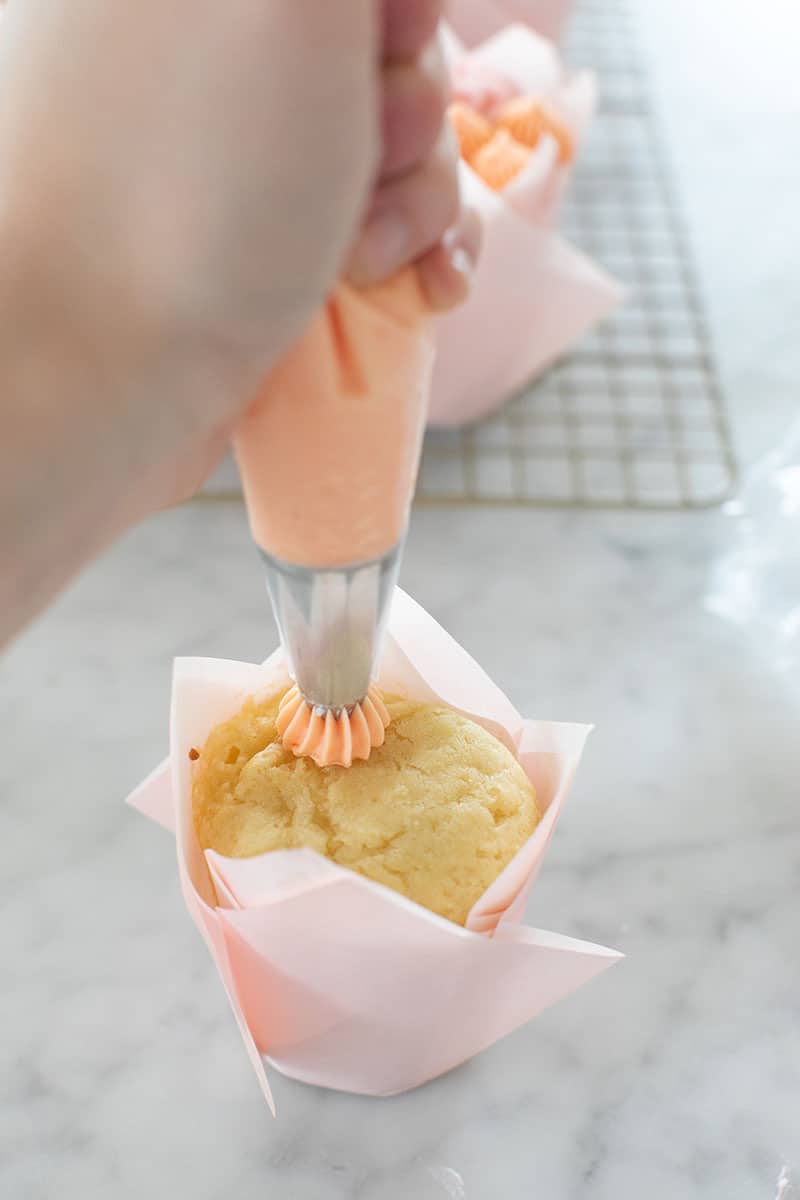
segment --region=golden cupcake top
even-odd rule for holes
[[[472,907],[534,831],[539,819],[534,788],[511,751],[481,726],[449,708],[393,697],[385,698],[390,721],[383,744],[373,748],[368,761],[354,759],[351,766],[321,766],[285,747],[277,726],[283,694],[248,700],[237,714],[214,729],[193,764],[193,813],[200,846],[230,857],[249,857],[280,849],[310,847],[335,862],[396,891],[448,919],[463,925]]]

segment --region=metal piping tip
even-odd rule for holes
[[[349,710],[364,699],[376,671],[393,592],[398,578],[402,546],[401,542],[382,557],[368,562],[333,568],[319,568],[299,566],[281,561],[261,550],[268,591],[292,673],[303,696],[311,706],[323,712]]]

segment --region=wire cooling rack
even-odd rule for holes
[[[628,291],[625,306],[574,347],[570,354],[483,424],[463,431],[431,431],[426,438],[417,493],[417,502],[688,509],[720,504],[731,492],[736,476],[734,455],[690,247],[663,150],[627,0],[577,0],[564,55],[570,67],[588,66],[598,74],[600,107],[563,208],[561,227],[568,238],[622,280]],[[213,498],[240,498],[235,469],[228,462],[205,490]]]
[[[600,108],[564,206],[561,224],[565,236],[621,279],[628,293],[624,307],[585,338],[541,379],[510,401],[503,410],[480,426],[460,431],[434,431],[426,439],[418,491],[419,501],[656,508],[692,508],[718,504],[731,493],[736,473],[730,435],[689,245],[663,153],[658,125],[650,104],[628,0],[577,0],[564,55],[570,67],[588,65],[599,77]]]

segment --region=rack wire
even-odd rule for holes
[[[589,66],[598,76],[601,105],[562,211],[561,227],[568,239],[620,278],[627,290],[626,303],[544,375],[483,424],[462,430],[429,432],[425,442],[417,494],[417,503],[678,509],[702,508],[723,502],[735,486],[736,468],[728,422],[691,250],[652,105],[628,0],[577,0],[564,52],[569,66]],[[206,490],[215,498],[241,497],[233,465],[227,464]]]
[[[625,304],[541,378],[481,425],[461,431],[432,431],[426,440],[417,499],[422,502],[463,502],[594,507],[695,508],[722,502],[735,486],[736,468],[727,418],[691,252],[667,164],[627,0],[578,0],[564,51],[569,66],[590,66],[599,77],[600,108],[563,209],[561,227],[567,238],[622,280],[628,292]]]

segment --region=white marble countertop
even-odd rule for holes
[[[527,714],[598,723],[527,915],[537,925],[620,947],[627,961],[461,1069],[413,1094],[381,1101],[325,1093],[273,1077],[280,1117],[273,1122],[260,1097],[212,965],[182,906],[171,839],[120,805],[127,790],[165,751],[170,658],[196,653],[253,659],[273,646],[274,632],[241,512],[234,507],[191,507],[151,520],[95,565],[0,663],[0,814],[0,954],[0,1196],[14,1200],[162,1198],[320,1200],[578,1200],[772,1200],[800,1194],[800,1012],[799,573],[791,570],[789,538],[769,520],[761,491],[750,514],[670,515],[420,510],[416,513],[404,570],[404,585],[475,654]],[[701,256],[716,340],[743,458],[754,459],[777,443],[797,405],[800,292],[800,167],[774,137],[798,131],[795,66],[779,28],[757,23],[751,5],[681,0],[662,14],[653,0],[646,5],[651,43],[677,58],[659,69],[680,76],[667,113]],[[771,62],[760,91],[742,89],[743,72],[763,67]],[[757,162],[759,177],[743,182],[741,166]],[[678,56],[691,31],[695,52]],[[703,56],[715,46],[710,80]]]

